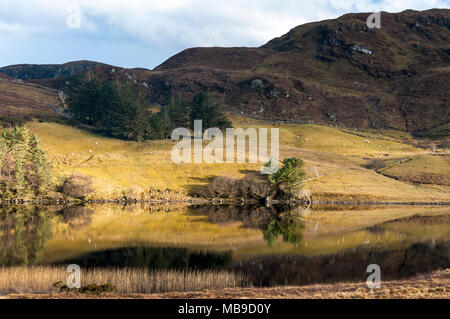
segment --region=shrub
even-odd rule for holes
[[[197,195],[207,198],[217,198],[215,197],[224,198],[232,198],[236,197],[237,192],[236,191],[237,179],[232,177],[224,176],[219,176],[213,178],[209,184],[198,191]]]
[[[369,163],[367,167],[376,171],[385,167],[386,165],[385,161],[381,159],[372,159]]]
[[[246,176],[238,181],[236,186],[239,197],[254,199],[260,199],[268,197],[273,195],[273,190],[270,184],[265,177],[259,173],[253,173]]]
[[[7,128],[18,126],[22,126],[26,123],[32,120],[32,117],[29,115],[18,115],[8,114],[6,115],[0,116],[0,126]]]
[[[93,283],[82,287],[79,290],[79,292],[89,294],[100,294],[104,292],[113,292],[117,290],[117,287],[109,283],[102,284],[98,285],[98,284]]]
[[[241,179],[237,179],[232,177],[222,176],[216,177],[211,180],[210,184],[205,187],[198,192],[197,195],[208,198],[224,198],[231,199],[235,198],[256,199],[261,199],[266,197],[272,195],[273,191],[267,180],[259,173],[253,173],[255,174],[250,174]]]
[[[92,181],[91,177],[85,175],[79,174],[73,174],[65,179],[61,187],[61,191],[63,195],[74,198],[85,199],[86,196],[93,192]]]

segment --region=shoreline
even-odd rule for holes
[[[75,205],[98,204],[116,204],[120,205],[141,204],[162,204],[171,203],[193,205],[206,205],[210,204],[215,205],[244,205],[259,204],[267,206],[276,205],[310,206],[317,205],[332,205],[341,206],[351,205],[380,206],[450,206],[450,202],[444,201],[426,201],[422,202],[410,201],[368,201],[334,200],[322,200],[300,201],[285,201],[273,200],[269,202],[263,200],[259,201],[255,200],[232,200],[210,199],[188,199],[184,200],[164,199],[153,199],[147,200],[129,199],[125,200],[121,199],[109,200],[104,200],[100,199],[79,201],[75,200],[19,200],[0,200],[0,205],[25,205],[29,204],[38,205]]]

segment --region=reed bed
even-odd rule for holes
[[[161,293],[175,291],[180,292],[242,287],[249,286],[249,280],[241,274],[227,271],[215,270],[155,270],[144,268],[92,268],[81,270],[81,286],[92,284],[100,285],[108,283],[115,287],[117,293]],[[69,273],[66,272],[66,268],[61,266],[19,266],[15,267],[0,267],[0,294],[17,293],[44,293],[59,290],[52,285],[61,281],[65,283]]]

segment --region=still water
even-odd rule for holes
[[[0,206],[0,265],[68,264],[75,263],[83,267],[137,267],[190,269],[226,269],[243,272],[257,285],[296,284],[360,280],[367,278],[366,268],[370,264],[380,264],[383,279],[401,278],[432,270],[450,267],[450,207],[427,207],[403,206],[395,207],[333,206],[309,207],[217,206],[153,205],[125,205],[98,205],[62,207]]]

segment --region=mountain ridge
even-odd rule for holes
[[[63,90],[74,74],[90,69],[102,80],[117,79],[141,86],[147,91],[149,103],[165,105],[170,95],[179,95],[188,100],[196,93],[207,90],[232,113],[254,118],[299,122],[309,122],[357,128],[390,128],[413,132],[423,132],[442,127],[446,135],[450,114],[448,106],[450,87],[450,9],[432,9],[424,11],[407,10],[399,13],[381,13],[381,29],[368,29],[366,20],[370,13],[349,13],[338,18],[303,24],[257,48],[238,47],[228,48],[215,47],[186,49],[166,60],[152,70],[122,68],[92,61],[72,62],[57,66],[29,66],[23,65],[0,68],[0,72],[25,81]]]

